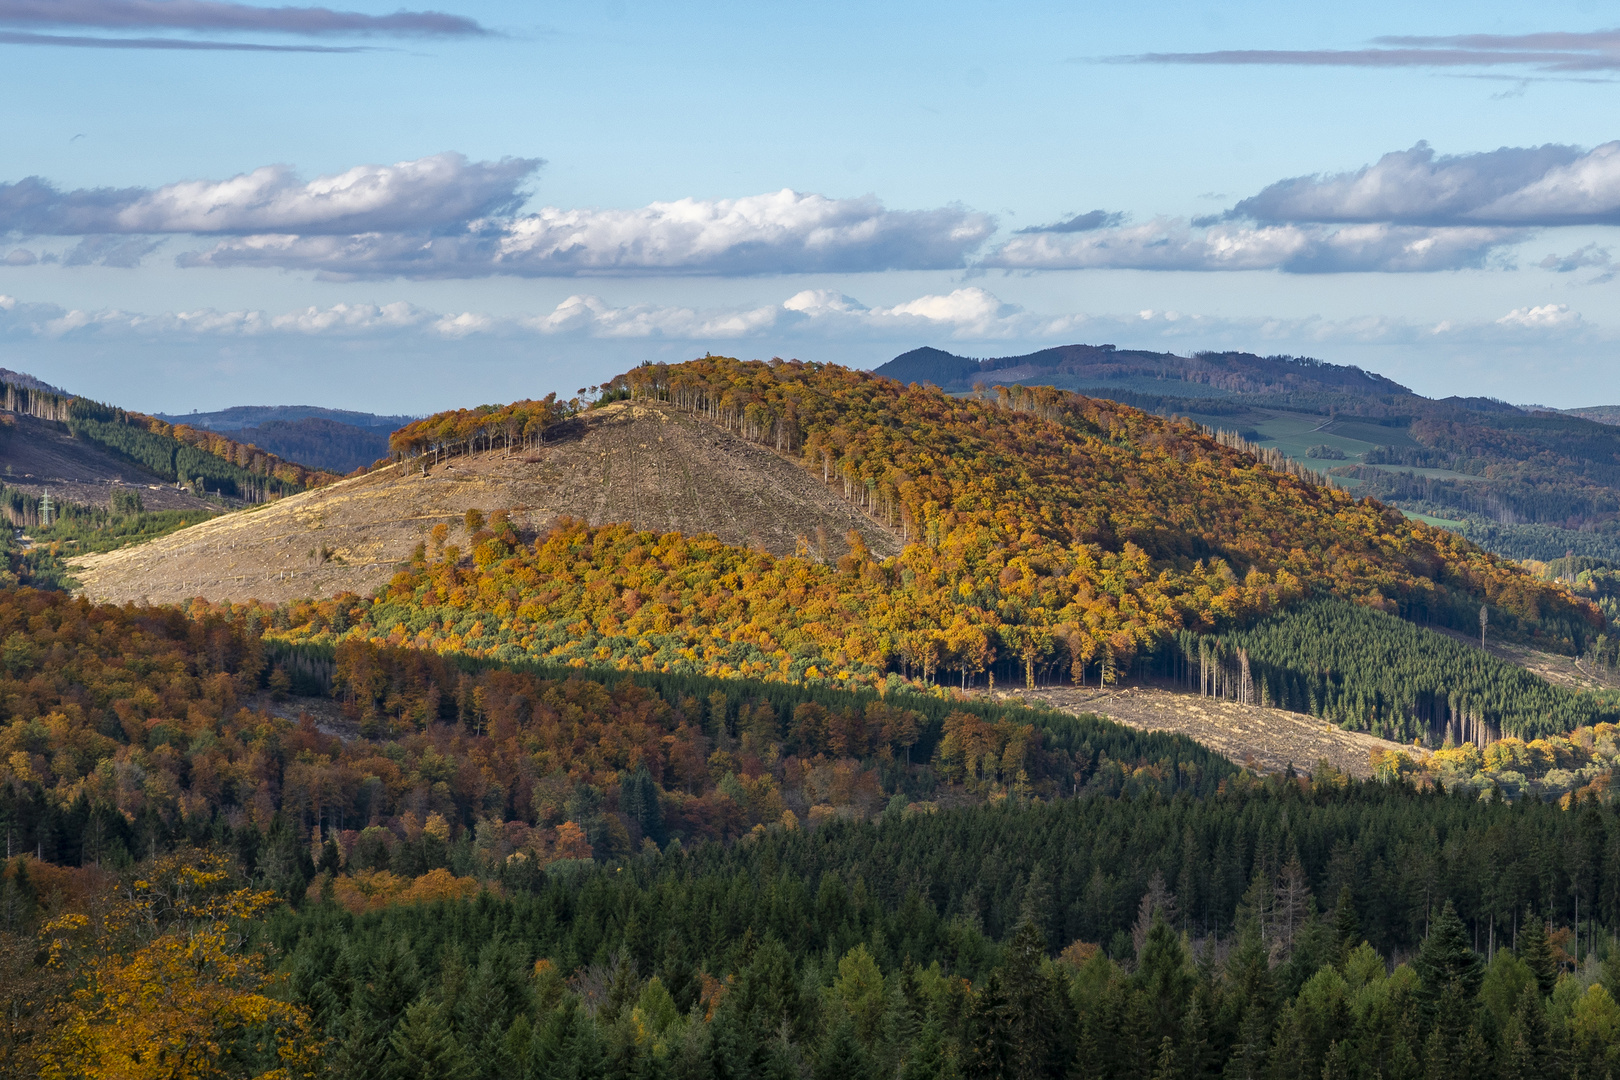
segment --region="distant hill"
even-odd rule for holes
[[[256,426],[233,429],[211,429],[238,441],[254,445],[283,457],[342,474],[366,467],[387,456],[390,427],[362,427],[320,417],[307,417],[295,420],[268,420]]]
[[[1163,416],[1183,416],[1241,436],[1333,476],[1357,495],[1371,495],[1512,558],[1552,559],[1570,552],[1620,563],[1620,405],[1555,411],[1480,397],[1430,399],[1376,373],[1305,357],[1265,356],[1240,352],[1173,354],[1078,343],[1015,356],[975,359],[925,347],[902,353],[874,372],[907,383],[931,383],[951,393],[970,394],[976,385],[1048,385],[1126,404]]]
[[[1566,415],[1571,415],[1609,425],[1620,425],[1620,405],[1609,405],[1560,410]]]
[[[63,395],[68,394],[64,390],[38,379],[30,374],[14,371],[0,366],[0,382],[11,385],[52,394]]]
[[[417,418],[405,415],[383,415],[305,405],[281,405],[277,406],[237,406],[215,412],[161,415],[168,422],[204,429],[314,467],[346,475],[388,456],[388,435]]]
[[[1237,352],[1195,354],[1189,357],[1139,350],[1119,350],[1113,345],[1073,345],[1051,348],[1028,354],[978,360],[926,347],[904,353],[875,370],[875,374],[907,382],[931,383],[951,393],[969,390],[976,381],[1053,385],[1066,390],[1145,382],[1144,390],[1192,398],[1231,393],[1284,394],[1306,392],[1348,393],[1374,395],[1408,395],[1412,391],[1391,380],[1353,366],[1332,364],[1310,358],[1284,355],[1266,356]]]
[[[156,414],[161,418],[171,423],[222,431],[252,428],[275,422],[294,422],[311,418],[336,422],[348,426],[367,429],[383,429],[385,433],[401,427],[418,417],[407,415],[384,415],[306,405],[278,405],[274,406],[237,406],[213,412],[193,412],[189,414]]]

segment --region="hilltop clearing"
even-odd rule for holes
[[[451,458],[422,470],[423,460],[392,466],[182,531],[151,544],[79,560],[73,568],[86,594],[98,600],[170,602],[194,596],[277,602],[347,592],[368,594],[384,586],[439,523],[452,528],[451,539],[465,545],[466,512],[506,510],[519,535],[535,536],[565,516],[595,524],[620,522],[659,532],[712,533],[726,543],[786,555],[804,538],[823,536],[833,557],[847,550],[843,537],[852,527],[861,533],[868,548],[887,556],[899,551],[898,539],[772,450],[680,413],[666,404],[616,402],[559,425],[544,442],[518,454],[499,449]]]

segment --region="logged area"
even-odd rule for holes
[[[0,425],[0,458],[5,470],[0,482],[36,497],[47,492],[56,500],[105,507],[113,490],[138,490],[147,509],[205,509],[213,505],[170,483],[161,482],[138,466],[96,443],[74,437],[60,424],[19,413],[8,413]]]
[[[467,510],[509,510],[515,526],[532,537],[565,515],[595,524],[622,523],[655,532],[712,533],[728,544],[791,555],[802,537],[814,546],[822,535],[832,556],[844,553],[847,530],[859,529],[869,549],[884,556],[899,552],[899,540],[796,464],[769,449],[657,403],[614,403],[558,426],[545,444],[522,453],[492,450],[419,468],[390,467],[218,519],[148,544],[79,560],[73,568],[85,594],[95,600],[170,602],[201,595],[216,599],[282,601],[344,592],[371,593],[384,585],[438,523],[459,527]]]
[[[1133,687],[1115,690],[1069,687],[1009,692],[1003,697],[1041,703],[1075,715],[1098,715],[1141,731],[1169,733],[1186,736],[1234,761],[1244,763],[1261,772],[1281,771],[1292,765],[1298,772],[1309,772],[1323,759],[1339,771],[1362,779],[1374,776],[1373,753],[1394,752],[1421,755],[1414,747],[1359,732],[1347,731],[1323,719],[1299,713],[1151,687]]]

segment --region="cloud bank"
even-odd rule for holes
[[[1356,49],[1278,50],[1248,49],[1185,53],[1153,53],[1109,58],[1115,62],[1148,64],[1397,68],[1519,67],[1559,74],[1601,73],[1620,70],[1620,31],[1606,30],[1583,33],[1548,32],[1519,35],[1387,36],[1373,39],[1371,47]]]
[[[1014,271],[1100,269],[1207,271],[1276,270],[1292,273],[1377,272],[1424,272],[1482,266],[1495,249],[1524,238],[1519,231],[1487,228],[1418,228],[1376,224],[1328,228],[1295,225],[1253,226],[1223,224],[1205,228],[1192,228],[1186,220],[1161,218],[1142,225],[1070,234],[1041,233],[1016,235],[992,252],[978,265]]]
[[[28,235],[151,234],[245,234],[274,231],[314,234],[350,233],[373,230],[422,231],[461,226],[470,219],[515,211],[528,196],[523,186],[544,163],[539,159],[509,158],[494,162],[470,162],[459,153],[445,153],[390,165],[363,165],[305,183],[286,165],[271,165],[222,181],[185,181],[154,189],[112,188],[60,190],[38,176],[0,185],[0,232]]]
[[[710,343],[761,341],[930,341],[1031,343],[1081,340],[1163,342],[1164,348],[1187,349],[1224,345],[1255,349],[1332,343],[1391,344],[1565,342],[1599,332],[1565,305],[1526,305],[1485,323],[1422,325],[1394,318],[1229,318],[1155,310],[1106,315],[1036,313],[1005,302],[980,287],[967,287],[886,306],[870,306],[837,291],[806,289],[776,304],[706,309],[645,304],[616,305],[594,294],[572,294],[550,311],[529,315],[498,315],[476,312],[435,312],[409,303],[332,305],[285,312],[201,310],[150,315],[111,309],[92,312],[0,296],[0,339],[142,339],[169,343],[246,338],[398,339],[403,337],[448,342],[475,337],[509,339],[575,338]]]
[[[339,236],[268,234],[223,241],[211,249],[183,256],[180,265],[196,267],[272,266],[346,276],[472,277],[499,274],[540,277],[645,274],[704,274],[739,276],[763,274],[960,268],[995,230],[991,216],[955,207],[924,211],[890,211],[873,197],[838,199],[788,190],[737,199],[660,201],[636,210],[567,210],[551,207],[513,218],[472,221],[462,234],[430,237],[391,231]]]
[[[384,16],[320,7],[266,7],[213,0],[0,0],[0,25],[91,28],[103,30],[155,30],[258,32],[307,36],[368,35],[419,37],[469,37],[489,34],[473,19],[441,12],[401,10]]]
[[[187,268],[266,268],[307,272],[333,279],[644,276],[718,276],[968,269],[1026,272],[1087,269],[1317,273],[1412,273],[1510,265],[1507,250],[1541,229],[1620,224],[1620,140],[1589,149],[1553,144],[1441,156],[1423,141],[1353,171],[1279,179],[1212,218],[1161,217],[1129,224],[1122,212],[1097,210],[1014,231],[982,255],[998,229],[995,217],[958,205],[921,210],[891,210],[874,196],[839,198],[789,189],[737,198],[656,201],[640,208],[525,208],[541,159],[519,158],[475,162],[453,152],[387,165],[364,165],[306,181],[287,165],[270,165],[224,180],[190,180],[153,188],[61,188],[38,176],[0,185],[0,239],[19,245],[30,238],[79,237],[79,245],[65,252],[17,245],[3,262],[136,267],[167,237],[207,238],[180,251],[176,263]],[[1601,265],[1589,256],[1542,261],[1558,271]]]

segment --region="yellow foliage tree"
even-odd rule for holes
[[[80,985],[60,1008],[59,1019],[39,1055],[39,1074],[49,1080],[108,1077],[120,1080],[210,1080],[229,1077],[282,1080],[315,1075],[320,1045],[306,1010],[274,997],[264,956],[247,945],[245,924],[279,902],[274,893],[234,887],[223,855],[190,853],[160,858],[141,877],[121,888],[103,915],[66,914],[47,923],[44,930],[50,965],[77,969]]]

